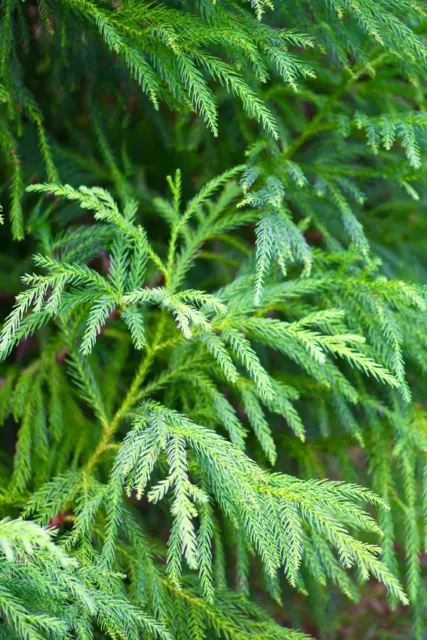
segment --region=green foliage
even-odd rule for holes
[[[417,0],[323,0],[149,3],[133,0],[0,0],[0,138],[4,221],[0,259],[0,294],[6,303],[0,335],[0,509],[0,638],[29,640],[162,638],[166,640],[239,639],[297,640],[378,637],[422,640],[426,631],[427,456],[427,338],[426,188],[427,104],[425,95],[427,11]]]

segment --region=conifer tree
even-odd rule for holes
[[[427,124],[427,7],[419,0],[165,0],[0,0],[0,133],[3,215],[0,283],[4,314],[0,334],[0,638],[11,640],[119,639],[206,640],[294,640],[386,637],[422,640],[426,634],[427,471],[426,192]]]

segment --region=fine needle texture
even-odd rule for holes
[[[360,640],[371,638],[422,640],[426,634],[427,470],[427,163],[427,7],[419,0],[120,0],[0,0],[0,144],[1,154],[0,345],[0,640]]]

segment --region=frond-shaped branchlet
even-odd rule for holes
[[[0,522],[0,571],[2,579],[0,599],[5,629],[9,629],[13,637],[38,640],[45,637],[65,638],[75,631],[82,634],[90,628],[92,617],[109,634],[125,634],[129,638],[136,638],[142,632],[153,638],[172,638],[164,626],[125,599],[121,591],[118,576],[80,565],[76,559],[70,556],[53,542],[55,531],[44,529],[31,521],[6,519]],[[72,619],[71,612],[78,613],[79,621]]]
[[[344,567],[358,566],[365,579],[371,574],[383,581],[391,591],[405,602],[406,598],[395,578],[377,558],[379,549],[373,545],[360,542],[351,536],[346,527],[353,526],[370,531],[379,531],[375,521],[363,511],[357,503],[361,500],[381,502],[373,493],[352,485],[311,481],[306,482],[282,475],[269,475],[236,447],[211,430],[197,425],[183,416],[160,405],[148,401],[134,415],[134,427],[125,440],[115,462],[111,480],[111,492],[114,497],[109,508],[109,521],[104,556],[107,566],[111,564],[119,517],[117,510],[121,503],[120,495],[124,486],[130,494],[134,489],[139,497],[145,492],[158,457],[164,455],[169,469],[167,476],[147,492],[150,502],[157,502],[170,492],[173,496],[171,508],[173,523],[168,548],[168,561],[169,573],[173,582],[178,583],[181,570],[181,556],[185,557],[190,568],[197,569],[202,551],[198,546],[203,537],[197,536],[194,521],[200,509],[205,509],[210,499],[216,501],[224,514],[236,521],[236,525],[255,548],[263,563],[268,575],[273,576],[283,566],[291,583],[295,584],[303,558],[303,531],[316,533],[331,545]],[[189,460],[204,478],[203,488],[190,478]],[[264,434],[259,437],[264,445],[269,441]]]

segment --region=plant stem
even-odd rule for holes
[[[155,337],[151,347],[147,349],[145,356],[142,360],[126,396],[110,423],[105,428],[101,439],[97,447],[86,465],[86,471],[90,472],[98,462],[103,453],[110,448],[110,443],[113,436],[117,430],[123,418],[137,399],[140,387],[144,380],[151,366],[158,348],[157,348],[162,339],[165,326],[166,317],[163,313],[160,319]]]
[[[289,160],[304,143],[307,140],[311,138],[322,130],[325,125],[322,124],[323,119],[330,113],[334,104],[350,86],[354,84],[359,78],[370,70],[373,69],[389,57],[390,54],[383,53],[370,62],[366,63],[359,71],[352,75],[342,84],[335,90],[323,106],[300,135],[294,141],[288,148],[284,154],[284,159]]]

